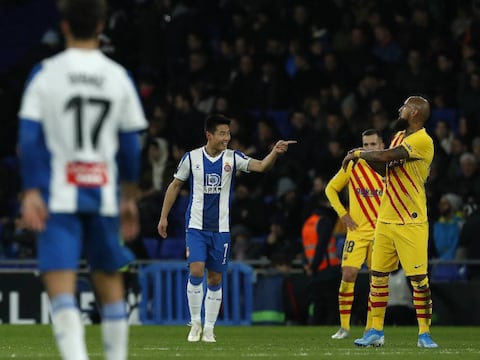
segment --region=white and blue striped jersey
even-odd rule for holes
[[[92,50],[69,48],[37,65],[28,79],[19,113],[20,120],[19,143],[23,188],[39,188],[50,211],[58,213],[92,212],[107,216],[118,216],[119,180],[135,180],[138,158],[129,158],[128,152],[139,154],[139,140],[133,141],[131,135],[138,139],[138,131],[146,128],[147,124],[135,87],[124,68],[97,50]],[[127,163],[122,169],[122,161]]]
[[[248,165],[251,159],[241,152],[228,149],[224,151],[216,157],[213,158],[207,154],[204,147],[201,147],[186,153],[181,160],[174,177],[184,182],[189,180],[190,184],[190,199],[186,214],[186,222],[187,228],[191,228],[216,232],[230,232],[230,207],[235,175],[238,170],[248,172]]]

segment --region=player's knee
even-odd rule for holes
[[[428,288],[429,285],[427,284],[429,283],[428,278],[426,275],[417,275],[409,277],[411,284],[414,289],[421,290],[427,288]]]
[[[372,286],[377,287],[377,288],[380,287],[388,286],[388,276],[383,275],[381,276],[376,275],[372,274],[371,281]]]
[[[355,282],[358,274],[358,269],[351,267],[344,267],[342,270],[342,280],[346,282]]]

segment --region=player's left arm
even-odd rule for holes
[[[294,140],[289,140],[287,141],[283,140],[279,140],[274,146],[271,151],[264,159],[260,160],[254,159],[252,158],[249,162],[248,167],[248,171],[259,172],[263,172],[267,171],[272,168],[279,154],[285,153],[288,149],[288,145],[298,143]]]

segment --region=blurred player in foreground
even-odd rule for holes
[[[38,232],[38,264],[51,304],[51,314],[54,333],[62,359],[75,360],[88,359],[81,316],[75,298],[78,261],[84,253],[90,267],[96,294],[101,305],[102,335],[106,360],[122,360],[127,358],[128,346],[128,323],[122,274],[118,271],[133,260],[133,255],[121,245],[120,238],[127,240],[134,238],[139,230],[137,209],[135,201],[136,183],[139,167],[140,144],[138,132],[146,127],[146,121],[134,87],[125,69],[102,54],[98,48],[98,35],[102,32],[107,3],[100,0],[67,0],[59,2],[62,16],[61,28],[66,39],[67,49],[55,56],[44,61],[33,69],[24,92],[20,113],[19,146],[23,186],[22,217],[28,227]]]

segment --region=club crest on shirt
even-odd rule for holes
[[[228,163],[225,163],[224,167],[224,171],[226,172],[230,172],[232,170],[232,166]]]

